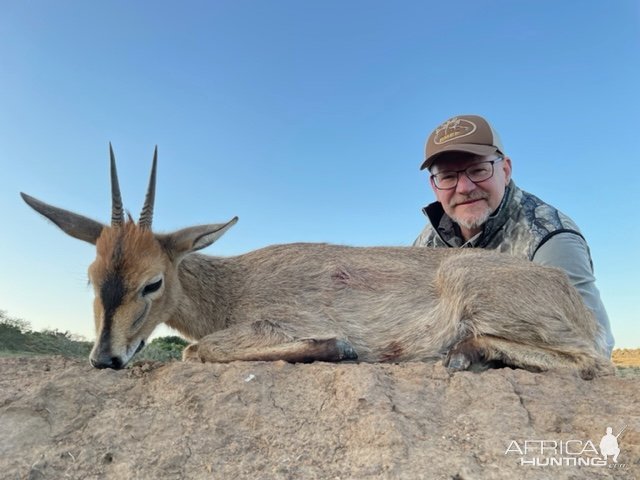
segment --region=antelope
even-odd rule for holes
[[[124,215],[114,153],[109,144],[112,206],[111,226],[53,206],[21,192],[26,203],[71,236],[96,246],[97,255],[87,272],[95,293],[94,310],[96,337],[89,361],[96,368],[122,369],[141,350],[156,327],[163,322],[194,342],[185,348],[182,360],[202,362],[260,361],[281,360],[295,362],[359,360],[365,362],[441,361],[451,371],[480,370],[501,365],[538,372],[561,368],[573,369],[585,379],[612,372],[611,362],[603,353],[598,324],[562,271],[491,251],[468,249],[440,249],[417,247],[355,247],[317,243],[277,244],[229,258],[195,253],[212,244],[237,222],[237,216],[225,223],[194,226],[165,234],[152,232],[157,163],[156,145],[146,197],[138,223]]]

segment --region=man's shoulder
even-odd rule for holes
[[[504,203],[497,215],[488,221],[479,246],[486,248],[496,248],[504,252],[531,260],[541,244],[545,243],[548,239],[561,232],[571,232],[581,236],[579,229],[572,219],[553,206],[534,195],[519,188],[512,182],[509,186]]]
[[[432,246],[433,239],[436,234],[434,228],[429,222],[423,229],[413,243],[413,246],[419,246],[417,247],[428,246]]]
[[[573,231],[581,236],[580,230],[576,222],[568,215],[553,205],[543,200],[539,197],[529,192],[516,187],[519,192],[515,196],[515,198],[520,197],[518,200],[523,214],[529,223],[535,223],[536,225],[545,229],[550,233],[560,230],[565,231]]]

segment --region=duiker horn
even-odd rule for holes
[[[156,175],[157,155],[157,145],[155,148],[154,155],[147,193],[146,192],[145,203],[142,210],[138,224],[141,228],[151,230],[155,196]]]
[[[111,176],[112,200],[112,221],[111,223],[112,227],[120,227],[124,222],[124,218],[122,201],[118,179],[114,154],[111,143],[109,143],[111,166],[110,164]]]

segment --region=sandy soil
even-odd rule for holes
[[[2,478],[70,479],[352,479],[356,478],[429,479],[631,479],[640,477],[640,378],[602,377],[588,382],[566,372],[538,373],[507,369],[449,374],[442,366],[419,363],[393,364],[301,364],[246,362],[226,364],[144,363],[123,371],[94,370],[85,362],[54,357],[0,358],[0,468]],[[610,455],[604,464],[596,450],[609,425],[616,433],[627,426],[618,440],[621,452],[615,465]],[[551,457],[560,465],[533,466],[525,462],[549,463]],[[543,453],[531,448],[545,440]],[[529,451],[519,454],[528,440]],[[563,453],[559,444],[572,446]]]

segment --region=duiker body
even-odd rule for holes
[[[145,205],[138,223],[124,217],[114,157],[111,149],[112,221],[109,226],[21,194],[27,203],[72,236],[96,245],[97,257],[89,269],[89,277],[95,291],[94,311],[97,338],[89,360],[97,368],[122,368],[143,346],[156,326],[164,322],[195,342],[184,350],[183,359],[210,362],[227,362],[237,360],[286,360],[291,362],[357,360],[370,362],[431,361],[442,359],[452,371],[503,364],[538,371],[564,367],[577,370],[586,378],[613,371],[610,360],[603,355],[598,324],[562,271],[490,251],[392,247],[362,248],[323,244],[275,245],[234,257],[220,258],[193,253],[213,243],[237,221],[191,227],[165,235],[151,232],[157,159],[156,149]]]

